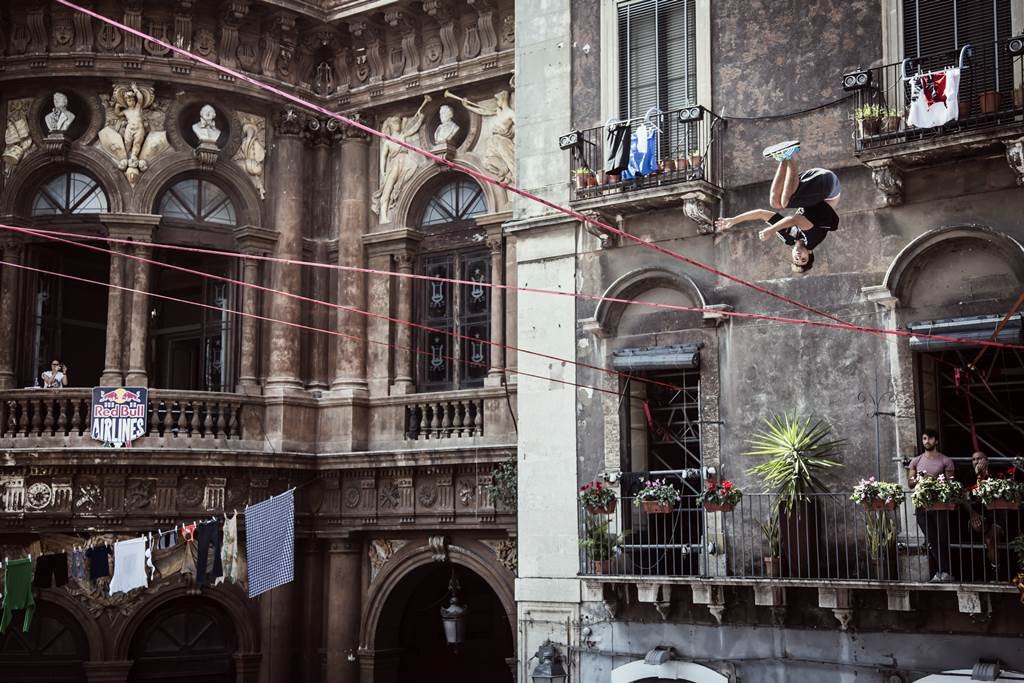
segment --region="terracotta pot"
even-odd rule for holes
[[[1006,500],[994,500],[986,504],[987,509],[1017,510],[1020,506],[1020,501]]]
[[[885,581],[894,580],[897,576],[897,572],[895,564],[895,549],[893,548],[886,556],[873,558],[870,560],[871,568],[871,573],[869,578],[873,580]]]
[[[612,184],[620,182],[620,174],[616,173],[610,173],[606,174],[607,184]]]
[[[663,514],[670,513],[674,509],[672,505],[667,504],[656,501],[643,500],[645,501],[641,501],[641,506],[644,512],[650,514]]]
[[[879,132],[881,124],[881,120],[876,117],[868,117],[858,121],[862,138],[863,137],[877,135]]]
[[[957,509],[957,503],[933,503],[926,506],[925,509],[927,511],[951,511]]]
[[[960,99],[958,105],[958,119],[965,119],[970,117],[971,109],[971,105],[970,100]]]
[[[893,133],[899,131],[902,118],[897,116],[888,116],[881,119],[881,131],[884,133]]]
[[[592,515],[598,515],[613,514],[616,508],[617,499],[613,499],[603,507],[597,507],[589,506],[586,508],[588,513]]]
[[[776,578],[781,576],[781,557],[775,556],[765,556],[763,559],[765,576]]]
[[[894,510],[896,505],[894,501],[886,501],[874,499],[873,500],[865,501],[863,505],[865,509],[874,511],[881,510]]]
[[[689,158],[689,163],[692,168],[697,168],[701,166],[703,158],[702,155],[691,155]]]
[[[676,171],[686,171],[689,166],[689,159],[686,157],[676,158]]]
[[[596,575],[606,575],[610,574],[610,560],[592,560],[593,573]]]
[[[980,95],[979,100],[980,111],[984,114],[989,114],[997,112],[999,110],[1001,102],[1001,93],[997,91],[986,91]]]
[[[576,189],[579,190],[584,189],[587,185],[587,175],[577,173],[575,176],[575,181]]]
[[[586,187],[597,187],[598,183],[596,175],[597,174],[591,173],[586,176]]]
[[[704,509],[708,512],[729,512],[734,510],[734,504],[724,503],[725,504],[713,503],[708,502],[704,504]]]

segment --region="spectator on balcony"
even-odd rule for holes
[[[986,557],[991,567],[996,568],[998,562],[997,543],[1004,530],[995,521],[993,511],[988,509],[974,498],[969,497],[964,505],[969,515],[972,533],[982,533],[986,550]],[[968,491],[972,490],[981,482],[990,477],[988,456],[984,452],[976,451],[971,456],[972,463],[973,481],[968,481]]]
[[[929,572],[933,574],[930,582],[951,582],[955,578],[949,573],[950,563],[950,532],[949,513],[944,511],[927,511],[919,507],[915,512],[917,523],[925,534],[928,546]],[[931,428],[927,428],[922,431],[922,444],[924,451],[910,461],[908,477],[910,487],[914,488],[917,484],[919,476],[936,477],[943,475],[951,480],[955,474],[955,465],[952,459],[938,451],[938,432]]]
[[[838,228],[839,218],[834,208],[840,199],[841,187],[838,177],[832,170],[814,167],[800,173],[794,156],[799,150],[799,141],[790,141],[767,147],[763,154],[779,162],[771,187],[769,202],[772,209],[796,209],[795,214],[785,217],[775,211],[755,209],[733,217],[722,217],[715,222],[719,230],[726,230],[744,222],[762,220],[769,224],[759,232],[760,239],[767,240],[774,234],[791,248],[790,259],[792,271],[804,274],[814,266],[814,249],[833,231]]]
[[[43,384],[43,388],[65,388],[68,384],[68,374],[67,367],[58,360],[52,360],[50,370],[41,373],[41,377]]]

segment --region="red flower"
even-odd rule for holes
[[[707,490],[710,491],[714,491],[716,487],[716,483],[712,480],[713,481],[708,481],[707,486]]]
[[[600,481],[599,481],[597,482],[596,483],[596,487],[599,491],[602,487],[602,485]]]
[[[723,482],[722,486],[723,490],[727,492],[731,490],[733,486],[732,482],[727,480]]]
[[[1007,473],[1010,477],[1014,477],[1016,473],[1016,469],[1014,466],[1010,466],[1012,467],[1008,468]]]

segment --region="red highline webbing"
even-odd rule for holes
[[[840,323],[846,322],[830,314],[746,280],[719,270],[703,263],[584,215],[475,170],[451,161],[404,141],[393,137],[355,120],[349,118],[258,80],[246,74],[221,65],[154,37],[89,9],[77,5],[67,0],[55,0],[60,4],[82,13],[214,69],[274,94],[305,108],[336,120],[344,124],[393,143],[440,164],[444,165],[482,181],[499,187],[580,221],[593,225],[691,265],[807,311]]]
[[[1018,344],[912,332],[901,330],[891,330],[847,323],[832,323],[761,314],[670,304],[555,290],[488,283],[479,283],[474,281],[395,272],[356,267],[245,254],[233,252],[106,237],[11,226],[0,224],[0,228],[47,239],[55,235],[65,236],[75,240],[92,240],[136,246],[147,246],[191,253],[199,253],[237,258],[356,272],[399,278],[407,278],[472,286],[476,285],[513,291],[573,297],[588,300],[659,308],[669,310],[781,323],[901,337],[914,337],[962,344],[1024,351],[1024,344]],[[323,305],[335,305],[322,301]]]

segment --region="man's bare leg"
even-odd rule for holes
[[[785,168],[785,176],[781,199],[783,208],[787,206],[791,197],[796,190],[799,183],[799,172],[795,158],[790,158],[781,163]]]
[[[782,199],[787,173],[786,167],[789,161],[780,161],[773,179],[770,192],[770,206],[774,209],[779,209],[784,208],[784,204],[782,203]]]

